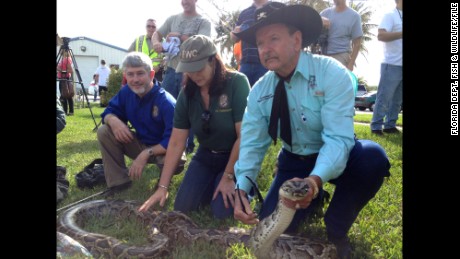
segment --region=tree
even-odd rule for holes
[[[320,0],[287,0],[289,1],[284,1],[285,4],[290,5],[296,4],[301,5],[307,5],[311,7],[317,11],[320,12],[325,9],[329,7],[330,7],[330,3],[328,1]]]
[[[115,96],[121,88],[121,84],[123,79],[123,71],[120,69],[111,69],[111,72],[108,79],[107,84],[108,92],[102,91],[100,98],[101,98],[101,106],[106,107],[113,96]]]
[[[377,36],[375,34],[371,32],[371,29],[376,28],[378,24],[373,24],[369,23],[371,16],[374,12],[369,8],[371,7],[365,7],[363,2],[358,3],[356,4],[352,1],[350,4],[350,8],[351,8],[357,12],[361,17],[363,35],[362,40],[361,49],[360,47],[360,52],[367,61],[366,55],[368,52],[367,48],[365,43],[371,41],[373,37]]]

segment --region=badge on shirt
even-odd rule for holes
[[[314,94],[314,96],[324,96],[324,91],[315,91]]]
[[[308,80],[308,84],[310,88],[315,88],[316,86],[316,79],[315,75],[310,75]]]
[[[226,108],[228,105],[228,96],[226,94],[222,94],[219,98],[219,107],[222,108]]]
[[[159,114],[159,110],[157,106],[155,105],[153,108],[152,112],[152,116],[155,117],[157,117]]]

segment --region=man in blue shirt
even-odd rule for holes
[[[261,63],[258,55],[257,46],[247,42],[242,41],[241,49],[242,53],[242,58],[241,58],[239,71],[246,75],[250,83],[251,87],[255,84],[255,82],[267,72],[267,70]],[[235,33],[237,33],[248,28],[248,27],[254,23],[254,14],[257,8],[259,8],[266,4],[269,0],[254,0],[252,5],[241,12],[236,23],[234,30],[230,35],[233,41],[236,42],[241,41]]]
[[[322,25],[321,16],[309,6],[299,5],[287,6],[277,2],[271,2],[255,12],[256,23],[248,29],[236,35],[242,39],[257,45],[261,63],[269,70],[254,86],[249,94],[241,129],[241,139],[239,159],[235,165],[235,173],[242,201],[235,198],[234,217],[246,224],[256,224],[259,220],[251,208],[247,196],[253,187],[246,176],[256,181],[265,154],[273,139],[274,143],[281,136],[283,146],[278,157],[278,170],[259,213],[260,219],[267,217],[274,211],[279,198],[279,188],[286,181],[305,181],[310,187],[306,198],[299,201],[283,200],[288,207],[298,210],[286,232],[294,232],[303,220],[319,205],[323,192],[323,184],[329,182],[337,186],[325,216],[328,239],[336,245],[339,258],[350,258],[351,248],[347,233],[361,210],[381,187],[385,176],[389,176],[390,163],[383,149],[377,143],[367,140],[357,140],[354,136],[354,90],[351,77],[346,68],[333,58],[311,54],[303,51],[304,47],[315,41],[320,34]]]
[[[108,187],[116,191],[120,191],[131,186],[131,180],[140,179],[144,168],[147,163],[155,163],[161,169],[164,163],[164,158],[172,130],[174,110],[176,101],[171,95],[162,88],[152,82],[154,75],[151,59],[145,54],[141,52],[131,52],[125,58],[122,65],[127,83],[110,101],[108,106],[101,115],[104,124],[98,129],[97,136],[103,160],[105,177]],[[131,167],[127,168],[125,163],[124,154],[133,159]],[[128,122],[133,126],[135,133],[128,128]]]

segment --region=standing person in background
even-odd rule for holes
[[[242,41],[241,46],[242,58],[239,67],[239,71],[247,76],[251,86],[252,87],[257,80],[265,74],[268,70],[261,64],[258,53],[257,46],[251,44],[247,42]],[[234,42],[240,42],[240,38],[234,34],[246,29],[253,24],[255,20],[254,17],[255,10],[261,7],[266,4],[269,0],[254,0],[252,5],[241,12],[238,18],[236,25],[238,25],[234,29],[230,34],[231,38]]]
[[[190,37],[198,34],[205,35],[209,37],[211,33],[211,22],[196,12],[196,4],[197,0],[180,0],[183,8],[183,12],[169,17],[161,27],[153,34],[152,38],[153,46],[158,53],[162,53],[163,51],[162,39],[165,38],[166,42],[170,42],[172,37],[177,37],[181,43],[188,39]],[[179,61],[178,55],[176,55],[169,59],[168,59],[166,71],[163,78],[162,87],[177,99],[182,85],[182,72],[175,72]],[[187,142],[186,152],[189,153],[193,152],[195,146],[193,140],[193,131],[191,131]]]
[[[151,39],[153,35],[156,30],[156,21],[150,17],[146,22],[146,35],[141,35],[135,39],[128,49],[128,52],[136,51],[137,52],[143,52],[151,58],[152,62],[153,69],[155,70],[155,78],[158,78],[157,74],[159,74],[160,69],[160,65],[162,61],[162,55],[158,54],[153,47]]]
[[[93,89],[94,102],[96,102],[97,99],[97,95],[98,87],[95,80],[96,76],[94,73],[93,78],[93,79],[90,84],[90,87],[94,88]]]
[[[63,87],[71,87],[71,93],[74,93],[73,88],[73,84],[68,80],[71,80],[73,71],[72,64],[72,59],[67,49],[61,49],[62,58],[57,66],[57,79],[64,79],[59,81],[60,99],[65,113],[69,116],[74,116],[74,106],[73,95],[65,96]],[[67,89],[66,93],[69,91]]]
[[[106,67],[106,63],[104,59],[101,59],[100,65],[95,72],[96,77],[95,78],[95,82],[98,86],[99,90],[100,102],[100,106],[102,107],[104,106],[102,103],[102,91],[103,91],[107,92],[108,88],[107,89],[108,78],[110,74],[110,69]]]
[[[330,58],[303,51],[305,47],[316,41],[321,32],[322,22],[319,13],[307,5],[295,5],[287,6],[278,2],[270,2],[255,12],[257,23],[237,35],[242,39],[257,44],[262,64],[271,70],[255,84],[249,94],[241,128],[241,140],[239,157],[234,169],[242,199],[235,199],[234,217],[246,224],[254,224],[273,213],[279,200],[279,189],[285,181],[302,181],[309,186],[305,199],[296,201],[283,198],[283,202],[287,207],[296,210],[294,217],[285,232],[297,232],[299,227],[321,203],[324,185],[328,182],[335,185],[335,190],[324,217],[328,240],[336,246],[339,259],[350,258],[352,249],[348,236],[348,232],[361,211],[376,194],[383,183],[385,177],[390,175],[390,163],[383,148],[372,140],[359,140],[354,137],[354,96],[351,78],[347,69],[337,61]],[[253,186],[246,177],[255,182],[259,173],[265,155],[272,141],[276,144],[277,140],[282,140],[282,148],[278,155],[277,172],[263,203],[259,215],[253,212],[247,196]]]
[[[360,49],[363,33],[360,15],[354,10],[350,8],[346,5],[346,0],[334,0],[335,7],[331,7],[324,10],[319,14],[323,17],[323,26],[329,31],[327,40],[328,44],[326,53],[322,53],[337,59],[339,61],[351,71],[353,71],[354,65]]]
[[[381,65],[381,73],[375,105],[371,122],[371,132],[380,135],[384,133],[401,133],[396,127],[398,116],[401,109],[402,101],[403,76],[402,73],[402,25],[403,21],[402,16],[403,4],[403,0],[395,0],[396,4],[396,8],[389,13],[385,14],[378,29],[378,40],[384,42],[384,59]]]
[[[233,216],[234,192],[235,187],[234,174],[234,164],[238,158],[240,138],[241,122],[245,110],[247,97],[250,89],[247,79],[243,74],[227,70],[213,42],[209,37],[202,35],[195,35],[186,40],[181,46],[179,55],[181,59],[176,69],[185,74],[185,88],[179,95],[174,114],[174,125],[165,160],[165,165],[159,181],[160,188],[139,208],[144,211],[159,202],[163,207],[168,196],[168,189],[172,175],[181,155],[185,148],[185,143],[189,129],[193,129],[200,144],[198,149],[189,165],[178,191],[174,204],[174,209],[186,213],[200,209],[209,204],[215,218],[221,219]]]

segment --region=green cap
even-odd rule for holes
[[[196,72],[201,70],[204,66],[208,60],[208,57],[213,55],[217,53],[216,47],[210,38],[204,35],[194,35],[189,38],[181,44],[180,48],[179,57],[179,63],[176,69],[176,72]]]

